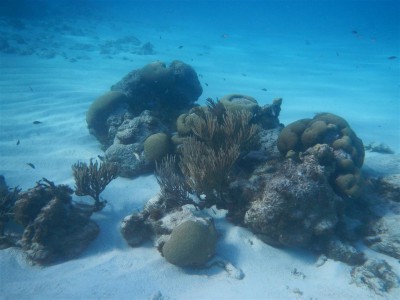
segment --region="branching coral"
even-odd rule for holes
[[[219,207],[226,208],[225,199],[229,183],[229,175],[233,166],[239,157],[242,151],[247,151],[255,145],[257,140],[258,127],[251,123],[252,114],[243,110],[235,112],[221,110],[216,103],[209,101],[209,111],[206,111],[197,121],[192,124],[192,131],[194,135],[186,139],[183,143],[180,150],[181,156],[181,160],[179,165],[188,185],[195,194],[206,196],[206,206],[211,206],[215,204]],[[215,112],[222,112],[220,115]]]
[[[72,166],[73,174],[75,181],[75,191],[76,195],[81,196],[91,196],[95,201],[93,209],[96,212],[102,210],[106,204],[106,201],[100,201],[100,195],[111,181],[117,177],[117,168],[114,164],[103,162],[98,163],[97,161],[90,160],[89,166],[85,163],[81,162],[77,163]]]
[[[182,155],[180,163],[180,168],[185,177],[187,185],[198,195],[206,195],[206,206],[211,206],[214,204],[220,204],[217,202],[223,202],[224,193],[228,186],[228,177],[233,165],[239,156],[240,154],[238,144],[226,149],[221,148],[218,150],[208,147],[205,143],[190,137],[182,146]]]
[[[176,161],[176,157],[171,155],[167,155],[161,162],[160,164],[156,163],[156,178],[160,186],[161,190],[161,194],[163,198],[165,206],[166,211],[169,211],[174,208],[179,207],[185,204],[192,203],[193,205],[193,201],[189,198],[189,194],[188,192],[189,188],[183,178]]]

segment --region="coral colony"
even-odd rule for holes
[[[212,265],[218,239],[211,212],[220,209],[226,211],[226,218],[232,223],[248,228],[264,242],[277,247],[302,247],[353,266],[351,274],[357,284],[367,286],[379,294],[397,286],[398,278],[387,262],[368,259],[356,245],[362,241],[372,249],[400,259],[400,243],[388,233],[394,231],[368,209],[378,201],[399,201],[398,184],[383,179],[367,181],[363,176],[364,144],[345,119],[330,113],[320,113],[312,118],[299,120],[285,126],[278,121],[283,99],[276,99],[269,105],[260,106],[256,99],[246,95],[234,94],[223,96],[219,100],[207,99],[204,107],[195,103],[203,91],[195,70],[184,62],[174,61],[169,65],[156,61],[128,74],[92,103],[87,112],[86,119],[90,133],[96,137],[105,153],[101,162],[90,160],[89,164],[79,162],[72,166],[75,189],[43,179],[33,188],[23,192],[19,188],[9,189],[3,177],[1,181],[0,224],[0,244],[2,248],[20,245],[32,262],[43,265],[51,264],[78,256],[99,233],[99,227],[90,217],[95,212],[100,212],[108,203],[99,196],[110,182],[118,176],[133,178],[139,175],[154,172],[161,189],[160,193],[148,201],[142,210],[126,216],[122,221],[121,234],[130,246],[137,247],[147,241],[152,241],[166,261],[180,267],[206,267]],[[71,196],[74,191],[77,196],[91,196],[95,203],[73,202]],[[19,224],[22,230],[13,232],[11,223]]]

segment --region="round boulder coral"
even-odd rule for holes
[[[227,110],[235,111],[242,110],[246,110],[254,114],[259,107],[256,99],[250,96],[243,95],[239,94],[230,94],[221,98],[220,101],[224,106]]]
[[[86,114],[86,121],[90,132],[94,135],[101,141],[107,136],[108,127],[107,126],[107,119],[119,106],[124,104],[128,100],[125,94],[121,92],[114,91],[110,91],[101,96],[94,101],[89,108]]]
[[[217,234],[213,222],[200,219],[195,220],[189,220],[182,223],[173,230],[169,239],[164,245],[161,252],[168,262],[181,267],[192,266],[202,266],[214,255],[217,241]]]
[[[159,160],[167,154],[168,154],[170,146],[170,140],[167,134],[163,133],[157,133],[152,135],[151,135],[145,140],[144,145],[144,153],[147,160],[151,162],[154,162]]]

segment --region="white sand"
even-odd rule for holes
[[[208,97],[220,97],[228,93],[241,93],[253,96],[262,104],[270,103],[274,97],[284,97],[280,122],[287,124],[300,118],[311,117],[317,112],[327,111],[344,116],[364,142],[384,142],[397,152],[400,150],[399,133],[399,94],[397,62],[386,60],[392,49],[382,49],[383,45],[366,38],[359,40],[350,35],[341,41],[313,40],[307,46],[305,39],[292,36],[254,36],[233,32],[228,39],[221,39],[219,33],[188,32],[183,28],[171,28],[162,33],[157,27],[148,26],[138,37],[144,41],[151,40],[158,54],[149,56],[130,55],[133,61],[125,61],[119,58],[107,59],[94,52],[90,54],[91,59],[72,63],[60,57],[48,60],[30,56],[1,55],[0,92],[0,174],[4,175],[9,186],[19,186],[24,189],[34,186],[36,181],[45,177],[59,184],[74,185],[70,166],[79,160],[86,161],[102,153],[95,138],[89,135],[85,121],[85,113],[90,103],[131,70],[157,59],[168,63],[176,58],[191,64],[201,76],[204,91],[199,102]],[[159,188],[154,177],[150,175],[133,180],[118,178],[109,185],[102,195],[111,204],[94,217],[102,229],[100,235],[78,259],[44,268],[29,265],[19,250],[9,249],[0,252],[0,299],[149,299],[160,296],[169,299],[400,299],[400,288],[381,298],[368,289],[351,284],[350,267],[342,263],[329,260],[321,267],[316,266],[317,257],[304,251],[276,249],[263,243],[247,230],[227,223],[222,216],[216,216],[216,225],[221,237],[218,242],[217,254],[230,262],[246,275],[242,280],[232,278],[223,270],[216,268],[205,270],[180,269],[166,262],[151,244],[138,248],[128,247],[118,231],[122,218],[135,210],[140,210],[145,202],[157,193]],[[386,258],[400,275],[400,264],[391,258],[369,251],[368,255]],[[294,269],[304,274],[305,278],[291,274]],[[36,120],[44,123],[36,125],[31,123]],[[26,163],[33,163],[36,168],[32,169]]]

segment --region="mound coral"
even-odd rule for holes
[[[151,135],[145,140],[144,145],[144,154],[146,158],[149,162],[153,162],[161,160],[163,157],[167,155],[170,149],[170,140],[167,134],[163,133],[157,133],[152,135]]]
[[[173,230],[167,242],[162,246],[162,253],[168,262],[181,267],[192,266],[202,266],[214,255],[217,241],[217,234],[213,222],[204,220],[198,220],[189,220],[182,223],[175,228]]]
[[[363,186],[363,182],[361,174],[359,170],[363,164],[365,152],[362,141],[357,136],[344,119],[336,115],[328,113],[317,114],[313,119],[304,119],[293,122],[284,128],[278,138],[277,145],[280,152],[284,155],[289,155],[293,156],[293,152],[303,152],[314,145],[321,144],[326,144],[334,149],[334,159],[336,163],[337,170],[333,176],[333,183],[340,193],[354,198],[360,196]]]
[[[127,97],[123,93],[115,91],[110,91],[101,96],[92,103],[88,110],[86,114],[86,120],[90,133],[94,135],[101,143],[105,143],[108,137],[108,132],[107,119],[114,111],[127,102]]]

